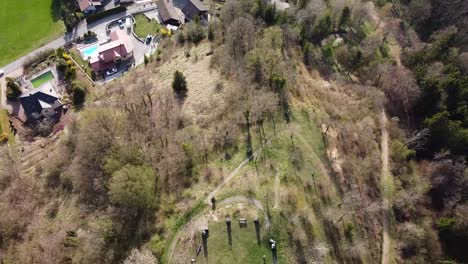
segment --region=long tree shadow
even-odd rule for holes
[[[232,219],[228,218],[226,220],[227,229],[228,241],[230,247],[232,247],[232,233],[231,224],[231,220]]]
[[[203,230],[202,233],[202,238],[203,252],[206,259],[208,256],[208,252],[207,243],[208,237],[209,235],[208,230]]]
[[[257,217],[254,221],[256,234],[257,242],[257,243],[260,247],[261,243],[260,230],[260,223],[258,218]]]
[[[62,0],[52,0],[50,8],[50,14],[53,19],[54,23],[55,22],[62,19],[61,8],[62,4]]]

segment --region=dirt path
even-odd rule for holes
[[[274,186],[274,207],[272,208],[277,208],[279,204],[279,199],[280,183],[279,170],[277,169],[275,177]]]
[[[243,161],[225,178],[215,187],[213,191],[211,191],[205,199],[205,200],[208,204],[212,202],[210,202],[211,197],[216,196],[217,192],[235,177],[242,168],[246,165],[247,165],[250,160],[254,160],[259,154],[263,149],[264,148],[259,148],[258,150],[254,152],[251,158],[248,158]],[[269,144],[273,138],[272,138],[266,142],[265,146]]]
[[[388,134],[386,126],[387,126],[387,118],[384,110],[380,113],[381,131],[381,154],[382,166],[381,170],[382,175],[381,182],[383,188],[382,193],[383,201],[383,205],[382,244],[382,249],[381,264],[391,264],[391,239],[389,234],[390,226],[389,212],[390,208],[389,193],[389,185],[391,181],[391,175],[389,171],[388,162]]]

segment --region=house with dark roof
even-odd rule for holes
[[[202,18],[206,19],[206,15],[208,14],[208,8],[199,0],[188,0],[185,5],[182,9],[182,11],[187,19],[189,20],[193,20],[194,18],[198,16]]]
[[[174,6],[172,1],[168,0],[158,0],[157,2],[157,6],[158,12],[162,22],[165,24],[170,24],[175,26],[179,26],[182,24],[182,20],[181,16],[177,10]]]
[[[51,117],[61,112],[62,105],[52,82],[46,82],[38,88],[20,96],[19,101],[23,109],[26,116],[27,120],[35,120],[39,119],[43,117]]]
[[[96,11],[96,8],[102,6],[102,4],[100,0],[77,0],[80,11],[86,14],[91,13]]]
[[[93,57],[91,57],[89,61],[93,70],[97,73],[116,67],[117,63],[128,60],[133,57],[133,51],[134,47],[132,42],[130,38],[125,31],[121,30],[111,32],[110,37],[110,41],[99,45],[97,55]]]

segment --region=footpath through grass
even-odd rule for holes
[[[43,45],[64,33],[64,25],[60,18],[56,7],[53,6],[54,0],[0,0],[0,67],[5,65]]]

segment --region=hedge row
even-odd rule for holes
[[[126,7],[122,6],[118,6],[118,7],[111,9],[98,13],[93,14],[87,17],[86,20],[88,24],[89,24],[105,17],[116,14],[121,12],[125,12],[126,11]]]

